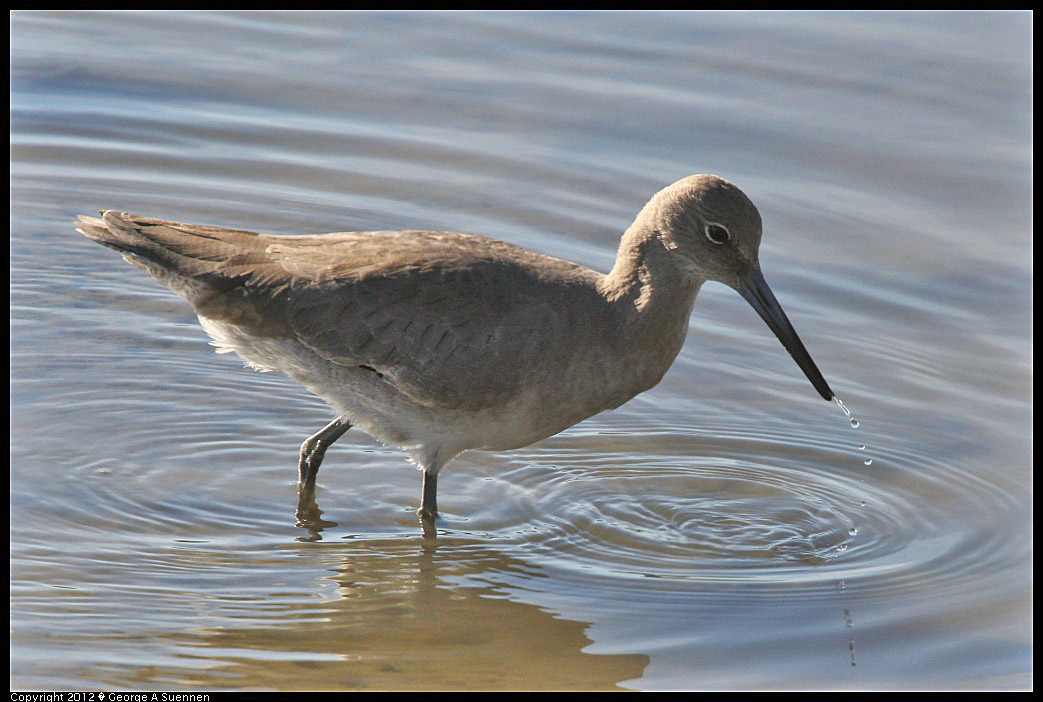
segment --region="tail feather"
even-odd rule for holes
[[[247,231],[190,225],[107,210],[100,213],[101,218],[80,215],[75,229],[96,242],[121,253],[126,261],[148,272],[154,279],[191,302],[200,316],[241,325],[260,335],[286,336],[288,331],[281,315],[265,313],[261,308],[272,306],[271,298],[262,295],[253,295],[248,284],[250,276],[238,272],[253,270],[246,264],[266,261],[265,245],[260,234]]]

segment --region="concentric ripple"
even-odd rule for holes
[[[809,436],[756,435],[744,432],[567,436],[554,439],[527,457],[512,456],[511,467],[484,482],[501,491],[499,508],[488,490],[479,486],[473,496],[485,503],[464,527],[488,529],[499,542],[509,537],[517,547],[559,567],[629,577],[741,582],[747,584],[820,582],[830,592],[838,582],[857,582],[860,577],[873,578],[878,592],[901,587],[910,578],[951,581],[953,562],[964,560],[970,547],[982,562],[1002,558],[987,541],[969,547],[976,537],[943,527],[947,499],[970,492],[952,468],[901,451],[875,451],[872,466],[864,465],[865,453],[850,442],[818,443]],[[937,496],[937,505],[924,505],[917,496],[927,492]],[[979,500],[1001,499],[1002,495],[979,490]]]

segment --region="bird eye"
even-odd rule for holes
[[[730,240],[730,234],[727,228],[720,224],[716,223],[707,223],[705,227],[705,233],[708,239],[713,243],[718,245],[722,245],[726,243]]]

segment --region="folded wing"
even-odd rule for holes
[[[123,254],[124,258],[191,302],[201,317],[229,324],[255,337],[295,339],[331,363],[374,371],[419,405],[476,409],[493,405],[520,391],[524,376],[540,372],[540,357],[555,338],[577,332],[583,321],[565,319],[571,297],[593,294],[596,273],[580,266],[535,254],[502,242],[458,233],[411,231],[338,233],[314,236],[280,236],[152,219],[109,210],[99,218],[81,216],[77,229],[88,237]]]

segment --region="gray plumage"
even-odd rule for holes
[[[434,477],[445,463],[464,449],[515,449],[546,437],[602,410],[616,407],[660,381],[683,344],[695,295],[704,280],[718,280],[738,289],[764,317],[825,398],[833,396],[760,276],[757,254],[761,233],[760,213],[738,188],[718,177],[702,175],[682,179],[654,196],[623,236],[614,268],[607,274],[484,237],[448,232],[410,231],[349,232],[304,236],[283,236],[166,221],[108,210],[100,218],[80,216],[77,230],[120,254],[190,302],[221,351],[234,351],[255,368],[283,372],[328,401],[340,418],[302,447],[301,488],[310,488],[326,447],[354,424],[384,442],[406,449],[425,471],[424,516],[434,518]]]

